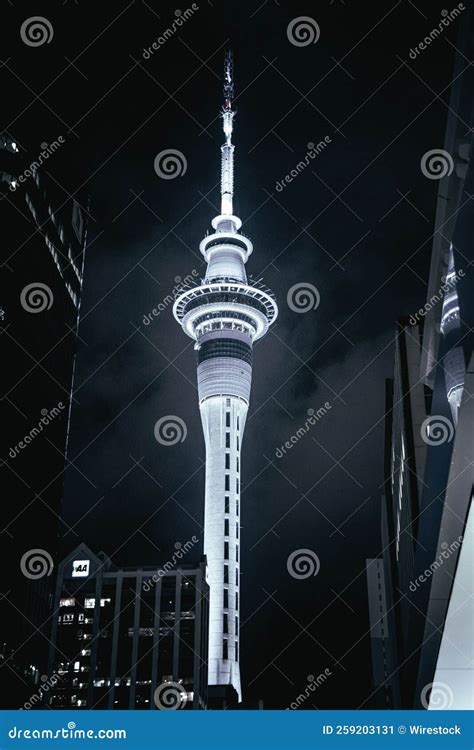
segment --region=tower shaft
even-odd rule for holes
[[[245,265],[254,248],[251,241],[239,232],[242,222],[233,212],[234,178],[234,147],[232,140],[234,111],[231,106],[234,93],[232,56],[228,53],[225,58],[224,77],[224,102],[222,113],[225,142],[221,148],[221,214],[212,220],[213,233],[207,235],[200,243],[200,249],[207,263],[206,276],[201,285],[183,291],[174,302],[173,314],[187,335],[195,340],[199,405],[206,449],[204,545],[210,591],[209,660],[209,685],[232,685],[241,700],[241,686],[239,662],[240,642],[239,628],[240,586],[241,449],[251,391],[253,342],[264,335],[276,318],[278,310],[275,299],[269,290],[259,284],[248,282]]]

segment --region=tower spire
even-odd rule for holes
[[[233,177],[234,167],[233,160],[234,146],[232,143],[233,121],[236,112],[232,109],[234,94],[233,67],[233,55],[230,49],[225,53],[224,68],[224,83],[223,87],[224,101],[222,110],[223,128],[226,141],[221,148],[221,214],[225,216],[232,216],[233,212]]]

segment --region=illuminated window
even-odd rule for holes
[[[95,598],[85,598],[84,601],[84,608],[88,608],[90,609],[95,607]]]
[[[61,598],[59,604],[60,607],[71,607],[75,606],[75,599],[73,598]]]

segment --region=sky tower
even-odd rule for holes
[[[241,699],[239,659],[240,551],[240,531],[241,449],[251,389],[253,342],[262,337],[277,317],[278,310],[274,295],[259,282],[247,279],[245,265],[253,249],[252,241],[239,232],[243,222],[233,213],[234,171],[233,121],[235,116],[232,54],[229,50],[225,55],[222,118],[225,141],[221,148],[221,213],[211,221],[213,229],[200,243],[200,250],[207,264],[206,274],[200,285],[187,290],[177,297],[173,311],[184,332],[196,341],[198,396],[206,449],[204,547],[207,558],[210,593],[209,659],[209,685],[233,685]]]

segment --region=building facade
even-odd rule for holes
[[[209,660],[209,685],[232,685],[241,700],[241,688],[239,662],[240,562],[240,528],[241,448],[249,404],[252,374],[252,344],[264,335],[277,316],[277,304],[272,294],[264,285],[247,278],[245,265],[254,248],[251,241],[240,232],[242,222],[233,212],[233,167],[234,146],[232,142],[234,112],[232,59],[229,52],[226,56],[224,75],[224,102],[222,113],[225,142],[221,149],[221,213],[212,220],[213,231],[200,242],[200,249],[207,263],[206,275],[201,284],[181,293],[174,303],[174,315],[186,334],[195,340],[199,404],[206,447],[205,509],[204,550],[207,560],[210,591]]]
[[[384,572],[393,601],[392,641],[397,651],[397,674],[402,708],[474,709],[474,648],[472,636],[474,617],[472,546],[473,525],[472,496],[474,481],[474,408],[472,396],[474,392],[474,264],[472,196],[474,192],[473,140],[474,114],[472,103],[474,73],[467,61],[474,57],[474,25],[472,9],[467,9],[460,19],[445,141],[441,152],[448,165],[440,176],[427,299],[422,309],[398,325],[394,378],[387,404],[386,435],[386,481],[382,520]]]
[[[47,698],[49,707],[56,709],[162,709],[205,709],[207,705],[208,588],[205,578],[205,563],[172,570],[165,568],[117,568],[103,554],[95,555],[84,545],[80,545],[59,566],[55,600],[48,674],[56,678]]]
[[[17,708],[26,683],[35,683],[46,670],[50,610],[58,536],[62,528],[60,518],[74,367],[87,231],[87,198],[78,195],[74,200],[35,162],[31,162],[24,149],[7,133],[0,136],[0,190],[2,194],[2,247],[1,251],[2,297],[0,301],[0,323],[4,358],[2,394],[8,433],[4,446],[4,496],[10,500],[3,504],[1,516],[2,548],[7,564],[2,566],[1,637],[2,657],[8,664],[9,687],[3,694],[9,706]]]

